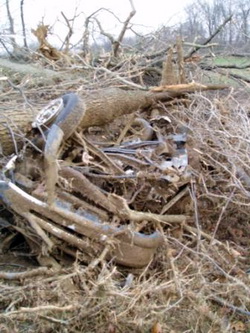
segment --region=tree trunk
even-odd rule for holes
[[[18,47],[18,46],[15,39],[14,35],[15,35],[14,25],[14,21],[12,16],[11,13],[9,5],[9,0],[6,0],[6,6],[7,14],[9,21],[9,31],[11,35],[13,35],[14,36],[10,38],[13,49],[14,54],[15,53]]]
[[[24,15],[23,7],[24,3],[24,0],[21,0],[20,4],[21,20],[23,35],[23,37],[24,47],[28,48],[26,34],[25,24]]]
[[[89,92],[87,91],[81,96],[86,106],[86,111],[81,124],[79,125],[83,128],[94,126],[101,126],[111,122],[117,117],[134,112],[141,108],[145,108],[151,105],[157,98],[157,94],[162,99],[168,96],[164,93],[160,93],[156,94],[148,92],[138,91],[127,91],[117,88],[108,88]],[[31,127],[31,123],[33,122],[36,115],[32,114],[31,110],[27,108],[26,110],[15,110],[3,109],[0,114],[0,145],[4,154],[9,154],[14,152],[24,142],[25,135]]]
[[[123,90],[119,88],[109,88],[97,90],[86,91],[80,96],[84,103],[83,106],[86,110],[82,120],[80,124],[76,123],[76,127],[87,128],[93,126],[101,126],[112,122],[115,118],[132,113],[138,110],[146,109],[153,105],[160,100],[162,102],[170,100],[175,97],[183,96],[187,93],[198,91],[221,89],[226,88],[226,86],[206,86],[194,83],[185,84],[157,87],[149,91],[132,90],[130,91]],[[4,109],[0,114],[0,143],[4,154],[9,154],[15,151],[15,147],[18,147],[24,140],[25,135],[30,128],[35,116],[29,109],[25,110],[12,110]],[[67,131],[66,125],[63,131]]]

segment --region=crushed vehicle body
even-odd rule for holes
[[[149,264],[163,240],[159,225],[184,221],[186,217],[181,214],[164,214],[162,207],[191,181],[186,146],[186,132],[170,133],[171,123],[169,117],[155,116],[150,119],[134,118],[121,141],[111,144],[108,132],[94,128],[95,133],[83,134],[81,127],[82,120],[85,114],[85,104],[74,94],[68,94],[51,102],[41,111],[33,122],[34,134],[20,154],[12,156],[3,168],[0,183],[0,199],[9,210],[22,218],[22,234],[26,237],[25,224],[31,228],[34,240],[29,234],[29,244],[31,249],[38,239],[39,246],[35,246],[38,256],[42,253],[46,255],[58,255],[59,251],[76,257],[80,251],[83,260],[89,262],[106,250],[105,258],[119,264],[130,267],[140,268]],[[136,135],[136,129],[139,125],[139,130]],[[134,125],[134,130],[129,131]],[[120,126],[119,122],[115,126]]]

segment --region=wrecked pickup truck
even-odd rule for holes
[[[88,96],[80,97],[73,93],[67,94],[49,103],[32,121],[32,129],[24,136],[16,135],[6,119],[1,138],[2,150],[9,154],[3,160],[0,182],[0,201],[14,216],[14,228],[23,235],[32,251],[38,259],[42,256],[57,258],[65,254],[88,262],[103,254],[106,260],[111,260],[118,264],[130,267],[140,268],[149,264],[158,248],[163,242],[162,225],[185,222],[186,216],[181,214],[166,214],[175,198],[181,192],[187,194],[187,185],[190,181],[190,175],[186,145],[186,131],[174,128],[163,106],[163,113],[154,106],[156,101],[165,101],[172,97],[167,92],[126,92],[111,88],[100,94],[90,100]],[[147,110],[145,117],[134,113],[138,110],[143,111]],[[117,101],[114,106],[114,95]],[[18,149],[21,140],[22,148]]]

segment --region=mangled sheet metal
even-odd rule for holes
[[[31,145],[27,145],[19,156],[12,156],[2,171],[0,183],[0,199],[10,211],[22,217],[22,229],[25,237],[25,223],[32,227],[35,239],[39,239],[41,251],[49,256],[65,253],[76,256],[78,252],[82,253],[85,261],[90,261],[107,248],[106,259],[126,266],[139,268],[149,264],[157,250],[164,241],[159,224],[169,224],[184,221],[186,217],[181,214],[162,214],[162,207],[172,199],[190,180],[190,175],[186,145],[186,133],[169,133],[164,130],[171,123],[168,118],[163,119],[164,131],[160,131],[155,118],[137,122],[146,127],[151,136],[145,139],[137,138],[129,139],[124,133],[124,139],[118,144],[109,140],[119,128],[114,125],[107,132],[103,129],[93,135],[83,134],[77,126],[77,121],[71,131],[75,134],[65,137],[65,124],[70,116],[64,112],[63,104],[70,97],[64,97],[51,102],[43,111],[34,122],[35,139],[30,139]],[[33,147],[38,143],[43,152],[42,154]],[[78,102],[75,96],[73,107]],[[80,121],[82,115],[76,114]],[[41,141],[45,142],[41,148]]]

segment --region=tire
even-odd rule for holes
[[[54,121],[50,124],[50,128],[54,124],[58,126],[64,133],[63,140],[67,140],[73,133],[79,125],[85,113],[86,109],[84,102],[74,93],[70,93],[62,96],[63,102],[63,108],[58,115]],[[50,129],[47,129],[43,134],[39,135],[39,137],[33,140],[33,144],[41,149],[44,144],[45,139],[48,135]]]
[[[61,128],[64,133],[64,140],[68,139],[73,133],[76,129],[80,123],[85,113],[86,109],[85,105],[76,94],[72,93],[70,93],[63,96],[62,97],[64,105],[64,107],[55,120],[53,124],[55,124],[59,127]]]

